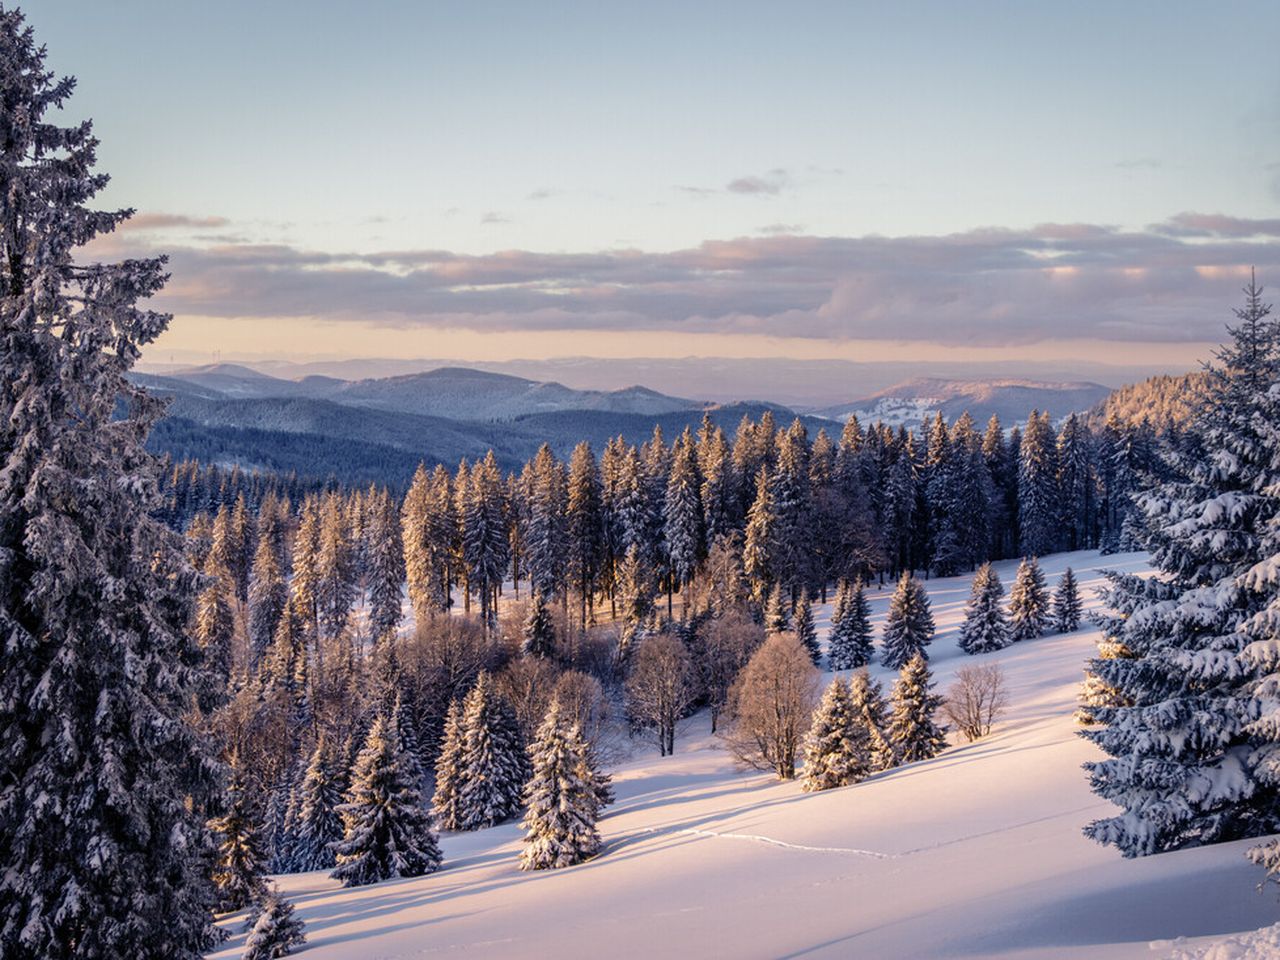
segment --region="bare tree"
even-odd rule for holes
[[[627,707],[633,722],[646,729],[652,729],[657,735],[661,756],[673,754],[676,724],[696,695],[693,666],[685,644],[672,633],[659,633],[643,639],[632,655],[631,668],[625,686]]]
[[[943,709],[946,716],[970,742],[987,735],[994,723],[1006,708],[1008,701],[1003,672],[996,663],[964,666],[958,670],[955,681],[948,690]]]
[[[804,735],[808,729],[818,694],[820,675],[805,647],[793,633],[772,634],[755,653],[739,675],[730,692],[728,706],[732,722],[725,734],[726,743],[739,762],[756,769],[771,770],[782,780],[793,779]]]
[[[513,660],[495,677],[496,687],[501,696],[511,705],[525,742],[532,742],[546,714],[561,671],[553,662],[545,658],[527,656]]]
[[[555,685],[554,697],[559,703],[563,714],[574,718],[587,742],[593,761],[599,767],[616,757],[615,727],[612,706],[608,696],[599,680],[585,673],[570,669],[561,674]]]
[[[702,633],[702,642],[698,649],[697,666],[710,709],[712,733],[717,732],[719,717],[727,702],[732,683],[765,639],[765,629],[758,624],[740,607],[736,607],[705,623]]]

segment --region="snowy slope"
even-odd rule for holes
[[[931,651],[940,686],[964,663],[995,660],[1007,671],[1012,709],[990,737],[844,789],[811,795],[761,774],[738,772],[708,734],[705,717],[689,720],[674,757],[661,759],[644,750],[614,772],[618,801],[600,825],[607,845],[601,857],[577,868],[530,876],[515,868],[520,834],[516,824],[443,839],[447,868],[429,877],[343,891],[322,872],[279,878],[308,927],[310,946],[304,956],[318,960],[363,960],[438,956],[596,958],[723,957],[728,958],[921,957],[1108,958],[1167,956],[1176,948],[1185,950],[1280,920],[1274,896],[1255,892],[1260,873],[1242,857],[1247,841],[1130,861],[1081,837],[1081,826],[1111,809],[1090,792],[1079,764],[1097,755],[1071,720],[1081,668],[1097,637],[1093,630],[1025,642],[986,657],[966,659],[954,645],[969,578],[929,582],[940,633]],[[1144,558],[1076,553],[1043,560],[1051,584],[1069,563],[1089,594],[1102,565],[1140,571]],[[215,958],[238,957],[243,934],[238,934]],[[887,607],[888,588],[871,596],[877,620]],[[1004,563],[998,570],[1008,586],[1016,564]]]

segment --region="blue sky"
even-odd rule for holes
[[[330,353],[350,352],[358,344],[440,355],[441,349],[518,352],[647,353],[644,333],[656,331],[673,351],[881,354],[909,343],[919,350],[1088,351],[1099,341],[1149,344],[1189,355],[1214,336],[1194,319],[1217,305],[1212,329],[1219,329],[1246,259],[1264,268],[1277,259],[1271,227],[1186,236],[1170,219],[1187,212],[1256,221],[1280,219],[1280,5],[1273,3],[1122,3],[668,4],[223,2],[216,4],[47,0],[23,6],[57,69],[80,77],[70,114],[94,118],[112,185],[103,200],[174,219],[119,241],[175,250],[175,290],[167,304],[178,314],[168,348],[216,340],[224,348],[284,352],[301,329],[317,330]],[[1041,224],[1082,224],[1112,232],[1103,250],[1053,242],[1045,255],[1077,269],[1027,280],[1004,255],[1045,239]],[[266,245],[289,252],[289,268],[324,274],[319,298],[301,282],[243,283],[244,261]],[[1006,231],[999,263],[922,255],[946,237],[985,237]],[[813,271],[803,295],[761,304],[780,276],[756,273],[728,291],[741,257],[756,265],[784,260],[785,280]],[[1137,305],[1159,296],[1160,311],[1126,323],[1132,298],[1098,271],[1148,271]],[[626,250],[639,255],[643,276],[598,276],[577,258]],[[492,276],[496,254],[564,257],[535,277]],[[447,261],[458,281],[416,309],[413,276]],[[1069,310],[1038,310],[1047,289],[1079,277]],[[894,291],[912,281],[945,284],[933,297],[903,298]],[[936,303],[954,304],[945,336],[924,317]],[[209,292],[263,289],[221,309]],[[691,268],[710,240],[740,243]],[[484,299],[460,263],[486,265]],[[281,257],[251,267],[280,281]],[[542,299],[500,295],[530,282]],[[415,253],[398,263],[375,259],[389,251]]]

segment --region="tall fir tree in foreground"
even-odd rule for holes
[[[828,655],[831,670],[847,670],[856,669],[869,663],[873,652],[872,631],[870,620],[870,610],[862,580],[858,579],[851,588],[845,580],[840,584],[834,606],[828,644]]]
[[[819,664],[822,656],[815,625],[811,599],[806,591],[802,591],[796,607],[794,622],[794,631],[801,643],[809,654],[815,665]]]
[[[960,629],[958,645],[965,653],[974,654],[990,652],[1004,648],[1012,642],[1011,628],[1003,606],[1004,589],[997,573],[989,563],[982,566],[973,579],[970,598],[965,611],[965,620]]]
[[[379,715],[374,721],[352,772],[352,780],[345,803],[338,808],[344,822],[344,837],[334,847],[338,865],[331,875],[347,886],[358,886],[398,877],[414,877],[433,872],[441,866],[442,857],[430,815],[426,810],[414,776],[403,758],[396,719]]]
[[[1075,576],[1072,570],[1069,566],[1060,579],[1052,600],[1052,614],[1051,619],[1054,629],[1060,633],[1068,633],[1076,631],[1080,627],[1083,606]]]
[[[889,706],[883,694],[883,690],[879,681],[871,679],[866,669],[859,669],[849,677],[850,695],[854,708],[862,717],[869,739],[870,770],[874,772],[892,768],[897,762],[893,747],[887,735]]]
[[[526,832],[519,862],[523,870],[552,869],[575,865],[595,855],[599,850],[601,841],[596,825],[600,810],[601,788],[607,784],[592,766],[589,748],[573,718],[562,709],[558,698],[554,698],[531,746],[533,773],[524,791],[527,808],[522,824]]]
[[[906,571],[900,579],[896,591],[891,599],[883,631],[882,663],[892,669],[900,669],[917,654],[927,660],[926,648],[933,640],[935,625],[928,596],[922,584]]]
[[[528,761],[515,718],[510,708],[494,690],[489,675],[482,672],[464,702],[462,713],[462,732],[457,793],[459,829],[472,830],[495,825],[513,817],[521,809],[523,786],[528,776]]]
[[[1043,572],[1035,557],[1023,558],[1019,566],[1013,587],[1010,592],[1009,611],[1013,641],[1019,641],[1036,638],[1043,635],[1050,621],[1050,597]]]
[[[277,891],[271,891],[264,900],[260,911],[246,939],[245,950],[241,960],[275,960],[293,953],[295,947],[303,945],[306,941],[303,922],[295,916],[293,905]]]
[[[1210,369],[1203,408],[1182,440],[1165,451],[1167,480],[1138,498],[1156,578],[1113,578],[1113,597],[1128,613],[1114,633],[1133,656],[1092,660],[1090,671],[1115,690],[1125,705],[1096,709],[1101,725],[1083,732],[1109,756],[1088,766],[1094,791],[1121,808],[1120,814],[1089,823],[1085,834],[1131,857],[1272,832],[1280,826],[1273,783],[1260,768],[1253,723],[1260,714],[1251,684],[1258,661],[1239,656],[1252,648],[1249,626],[1266,603],[1250,573],[1264,553],[1265,533],[1277,514],[1277,500],[1267,494],[1275,465],[1267,437],[1268,393],[1277,376],[1277,329],[1252,282],[1229,337]]]
[[[942,697],[933,693],[932,675],[923,656],[916,654],[905,664],[893,686],[891,697],[892,711],[888,729],[888,736],[898,763],[909,763],[934,757],[946,746],[945,730],[934,722],[934,718],[943,701]]]
[[[837,676],[828,687],[814,715],[806,741],[802,786],[806,793],[850,785],[863,779],[872,771],[871,738],[865,715],[854,701],[849,687]]]
[[[163,405],[126,379],[143,346],[156,340],[171,318],[136,305],[163,288],[164,259],[133,259],[116,264],[90,263],[84,245],[126,221],[133,211],[99,212],[87,206],[109,179],[93,170],[97,146],[90,123],[57,127],[57,111],[68,104],[76,81],[56,78],[20,11],[0,9],[0,83],[5,133],[0,139],[0,619],[0,862],[0,954],[9,960],[84,957],[195,960],[210,941],[213,891],[207,875],[213,850],[205,824],[220,785],[219,767],[185,716],[205,685],[202,653],[187,631],[198,585],[176,535],[161,524],[156,463],[142,446]]]

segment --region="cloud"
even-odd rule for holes
[[[1159,159],[1148,157],[1142,157],[1117,161],[1114,165],[1117,169],[1132,170],[1151,170],[1163,168],[1163,162]]]
[[[990,346],[1077,338],[1171,343],[1217,341],[1252,264],[1263,281],[1280,277],[1280,223],[1186,212],[1146,230],[1131,231],[1100,224],[1043,224],[1022,230],[993,227],[940,236],[815,237],[778,223],[759,236],[713,241],[669,253],[626,249],[557,254],[512,250],[478,256],[431,248],[370,251],[314,251],[282,244],[212,243],[166,244],[152,233],[114,234],[95,242],[87,253],[104,260],[169,252],[172,279],[154,305],[181,315],[266,319],[288,317],[400,327],[473,329],[478,331],[609,330],[639,334],[673,331]]]
[[[1151,228],[1157,232],[1179,237],[1216,237],[1227,238],[1280,237],[1280,219],[1252,219],[1216,214],[1205,214],[1185,212],[1174,216],[1164,223]]]
[[[772,236],[790,234],[798,234],[803,232],[804,228],[803,224],[773,223],[760,227],[757,232],[766,235]]]
[[[728,192],[738,194],[774,196],[790,185],[790,177],[784,169],[776,168],[761,176],[746,176],[737,178],[730,181],[725,188]]]
[[[533,191],[527,195],[526,199],[532,201],[537,201],[547,199],[559,195],[561,191],[549,188],[541,188]]]
[[[118,229],[128,231],[143,231],[190,228],[206,229],[223,227],[230,224],[226,218],[216,216],[198,217],[177,214],[157,213],[139,213],[123,223]]]
[[[482,215],[480,222],[487,225],[498,224],[507,224],[512,222],[510,217],[502,213],[490,211]]]

